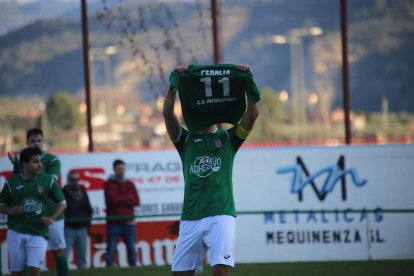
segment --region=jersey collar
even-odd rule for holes
[[[20,176],[24,181],[28,181],[33,180],[38,178],[38,177],[37,175],[34,179],[30,179],[24,176],[22,171],[20,172]]]

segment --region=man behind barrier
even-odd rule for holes
[[[106,262],[106,266],[110,267],[114,265],[114,257],[119,237],[122,237],[127,249],[128,261],[129,266],[136,266],[136,252],[135,248],[136,236],[136,226],[134,216],[134,208],[140,205],[138,193],[133,182],[125,178],[125,163],[121,160],[115,160],[113,163],[114,175],[107,180],[104,185],[104,190],[106,206],[107,220],[107,239]]]

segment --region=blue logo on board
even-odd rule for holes
[[[295,165],[285,167],[277,169],[277,174],[282,174],[293,173],[291,189],[291,193],[298,194],[299,201],[303,201],[303,192],[306,187],[310,186],[317,197],[320,201],[324,201],[327,195],[332,192],[337,185],[340,184],[342,201],[347,201],[347,192],[346,187],[347,175],[355,186],[360,187],[365,186],[368,180],[360,178],[355,168],[345,168],[345,157],[341,155],[336,164],[330,165],[319,170],[315,173],[311,174],[305,164],[301,157],[297,157]],[[323,183],[321,188],[318,188],[315,182],[316,179],[323,179]]]

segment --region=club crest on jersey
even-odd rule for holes
[[[42,205],[36,198],[32,197],[28,197],[23,200],[21,204],[23,208],[23,211],[24,215],[28,217],[38,215],[42,213],[43,206]]]
[[[44,187],[42,186],[37,186],[37,189],[38,193],[43,193],[44,189]]]
[[[196,175],[200,177],[206,177],[210,175],[211,173],[220,171],[221,165],[221,158],[217,157],[213,155],[208,155],[210,156],[205,156],[197,157],[193,163],[190,168],[190,174],[192,175]]]
[[[222,146],[222,143],[220,139],[216,139],[215,142],[214,141],[216,147],[219,148]]]

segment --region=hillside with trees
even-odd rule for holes
[[[150,101],[163,94],[168,80],[168,73],[178,63],[211,63],[210,21],[206,2],[197,10],[193,2],[136,2],[128,2],[123,6],[100,6],[95,2],[90,18],[91,49],[116,45],[119,50],[111,65],[115,84],[120,85],[119,91],[127,90],[131,93],[138,93],[143,101]],[[324,34],[316,39],[304,38],[306,91],[315,91],[322,87],[329,87],[332,106],[340,106],[342,101],[341,90],[341,73],[338,3],[330,0],[314,1],[242,1],[223,1],[222,16],[224,63],[247,63],[252,65],[257,83],[262,87],[269,87],[276,91],[285,90],[290,91],[289,52],[288,45],[275,45],[268,39],[274,34],[285,34],[290,28],[301,28],[317,25],[323,29]],[[349,1],[350,18],[349,23],[351,73],[351,89],[352,109],[378,112],[381,108],[381,97],[387,96],[390,110],[414,112],[414,100],[412,71],[414,60],[411,50],[414,46],[414,6],[412,1],[387,1],[369,0],[362,4],[358,1]],[[38,95],[48,98],[57,91],[68,91],[73,94],[83,89],[83,76],[80,21],[67,16],[63,19],[43,19],[9,32],[0,37],[0,95]],[[98,60],[93,64],[94,85],[103,85],[107,82],[103,66]],[[72,7],[65,3],[67,12]],[[204,12],[200,18],[200,11]]]

